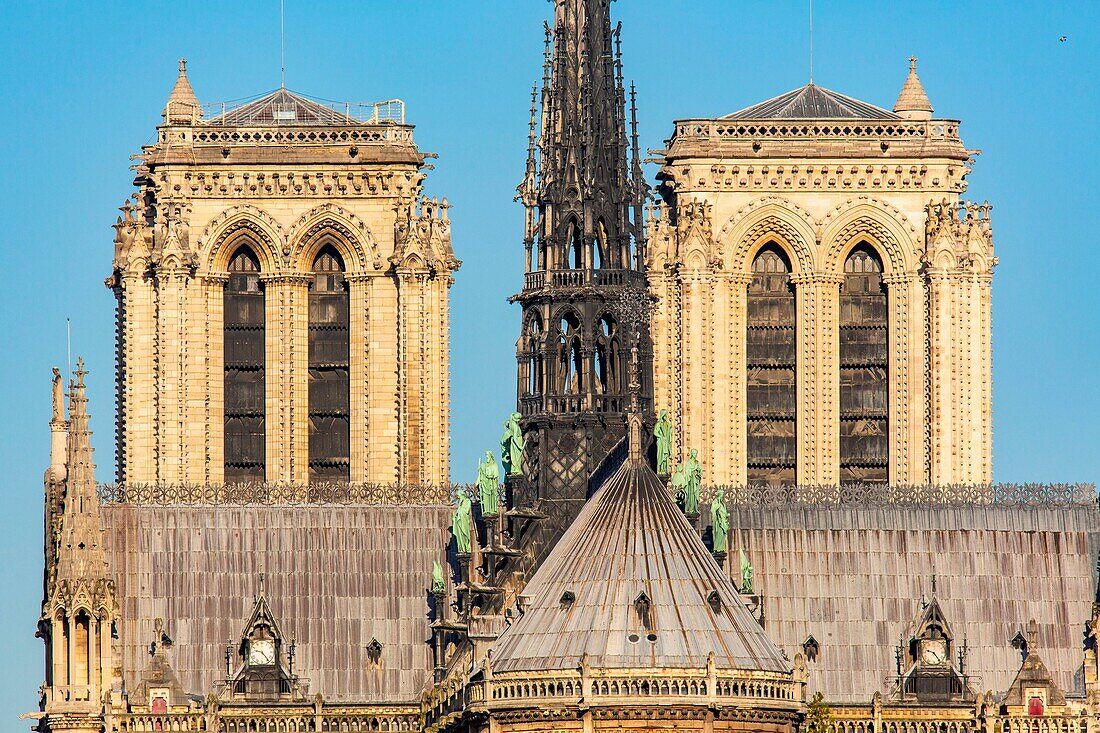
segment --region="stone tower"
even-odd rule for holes
[[[612,30],[609,0],[556,0],[554,28],[547,30],[540,118],[537,89],[532,95],[531,133],[526,173],[518,194],[527,209],[525,239],[526,267],[523,291],[514,299],[522,305],[522,328],[518,346],[518,403],[526,443],[524,481],[516,483],[514,503],[522,505],[541,499],[559,532],[587,497],[589,477],[624,435],[627,387],[626,369],[633,336],[618,305],[624,289],[644,286],[642,210],[646,189],[639,162],[635,112],[627,119],[618,28]],[[650,412],[650,351],[646,325],[640,327],[644,410]]]
[[[117,296],[118,390],[117,457],[119,480],[127,484],[314,483],[322,482],[441,483],[448,476],[449,287],[459,264],[451,251],[447,203],[421,199],[426,155],[417,148],[401,102],[361,106],[323,104],[283,88],[235,108],[199,106],[182,62],[154,144],[144,147],[136,166],[136,192],[116,224],[114,270],[107,283]]]
[[[957,120],[936,118],[912,62],[893,112],[812,84],[719,118],[679,120],[663,157],[660,216],[649,228],[647,276],[659,304],[653,319],[657,407],[670,409],[676,431],[674,457],[698,448],[710,482],[737,484],[982,484],[992,481],[991,400],[991,280],[995,263],[989,205],[963,200],[975,152],[964,145]]]

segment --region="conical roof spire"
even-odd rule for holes
[[[914,56],[909,59],[909,72],[894,107],[894,111],[907,119],[924,120],[931,119],[933,108],[917,74],[917,58]]]
[[[743,604],[728,574],[723,571],[645,460],[626,460],[616,474],[595,493],[523,591],[530,600],[523,613],[500,637],[493,651],[493,673],[575,669],[583,663],[603,669],[672,668],[702,668],[712,659],[718,669],[790,674],[791,666]]]
[[[177,79],[167,101],[163,115],[167,124],[189,124],[196,120],[201,118],[201,107],[186,74],[186,60],[182,58],[179,61],[179,70]]]

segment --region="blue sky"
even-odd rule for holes
[[[0,651],[0,728],[17,730],[14,715],[33,709],[42,673],[42,643],[33,638],[41,583],[41,475],[48,463],[49,367],[65,363],[65,318],[72,318],[74,352],[86,355],[100,479],[111,479],[113,454],[113,298],[101,282],[109,274],[116,209],[130,192],[129,156],[151,141],[180,56],[188,57],[191,82],[202,101],[230,100],[279,86],[279,1],[3,3],[0,9],[0,96],[7,104],[1,137],[0,209],[3,213],[0,380],[0,444],[7,508],[0,540]],[[1100,356],[1097,234],[1100,214],[1094,179],[1100,97],[1095,90],[1100,3],[856,2],[818,0],[815,10],[815,82],[881,106],[891,106],[904,78],[909,54],[918,55],[922,80],[939,116],[960,118],[965,143],[981,150],[967,196],[992,201],[998,266],[994,282],[994,416],[997,481],[1095,481],[1100,472],[1095,416],[1100,408],[1095,365]],[[501,420],[514,403],[514,350],[518,313],[505,299],[520,288],[522,211],[512,198],[523,168],[530,85],[541,73],[542,22],[552,7],[542,0],[286,0],[287,87],[310,95],[353,102],[402,97],[422,149],[440,153],[426,192],[451,199],[455,250],[464,263],[453,291],[453,476],[471,480],[477,456],[498,439]],[[720,115],[807,82],[807,2],[716,0],[621,0],[614,9],[624,25],[625,72],[638,83],[643,146],[660,147],[675,117]]]

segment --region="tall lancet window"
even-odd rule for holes
[[[559,325],[557,362],[555,366],[556,390],[558,394],[571,394],[576,395],[583,392],[585,371],[582,354],[580,319],[575,313],[570,312],[563,316]]]
[[[793,485],[795,481],[796,457],[796,382],[795,299],[790,279],[791,267],[783,251],[773,243],[769,243],[754,258],[747,299],[746,365],[747,425],[747,480],[754,484]]]
[[[840,300],[840,477],[842,483],[871,482],[886,482],[888,478],[888,322],[887,298],[882,279],[883,269],[882,261],[868,244],[860,243],[845,260],[845,271]]]
[[[541,319],[536,312],[529,321],[525,338],[525,348],[528,355],[527,394],[532,395],[541,395],[544,389],[543,330]]]
[[[329,245],[320,251],[313,264],[314,276],[309,298],[309,417],[310,421],[309,462],[311,481],[349,481],[350,465],[349,297],[344,274],[344,265],[337,252]]]
[[[242,245],[232,256],[228,270],[229,277],[224,296],[224,480],[228,483],[265,480],[265,297],[259,281],[260,268],[258,259],[251,248]]]
[[[585,269],[585,250],[583,233],[579,225],[575,220],[571,220],[568,229],[568,239],[569,254],[566,264],[566,268]]]
[[[596,380],[596,388],[598,393],[616,395],[621,393],[620,379],[621,357],[621,351],[617,323],[611,315],[604,315],[597,324],[594,372]]]

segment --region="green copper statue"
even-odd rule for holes
[[[701,465],[697,457],[697,449],[691,449],[689,457],[682,467],[685,483],[683,491],[684,495],[684,510],[687,515],[697,515],[699,511],[699,504],[702,472]]]
[[[726,505],[724,488],[719,486],[711,506],[712,531],[713,539],[713,552],[718,553],[727,553],[730,522],[729,510]]]
[[[499,510],[499,470],[491,451],[487,451],[485,460],[478,463],[478,471],[477,482],[482,515],[487,516],[496,515]]]
[[[753,583],[753,569],[745,552],[742,548],[740,551],[740,561],[742,584],[741,582],[741,594],[754,594]]]
[[[452,532],[456,542],[456,549],[458,554],[470,554],[472,549],[472,512],[471,500],[465,491],[460,489],[457,494],[456,501],[456,508],[452,517]]]
[[[442,566],[438,560],[433,560],[432,577],[431,590],[433,594],[443,594],[446,588]]]
[[[513,412],[504,424],[505,431],[501,439],[502,463],[504,470],[505,476],[518,475],[522,473],[522,455],[525,445],[519,422],[521,415],[517,412]]]
[[[658,475],[664,476],[669,474],[669,464],[671,449],[672,432],[670,423],[668,419],[668,412],[665,408],[660,411],[658,420],[654,428],[654,434],[657,446],[657,471]]]

